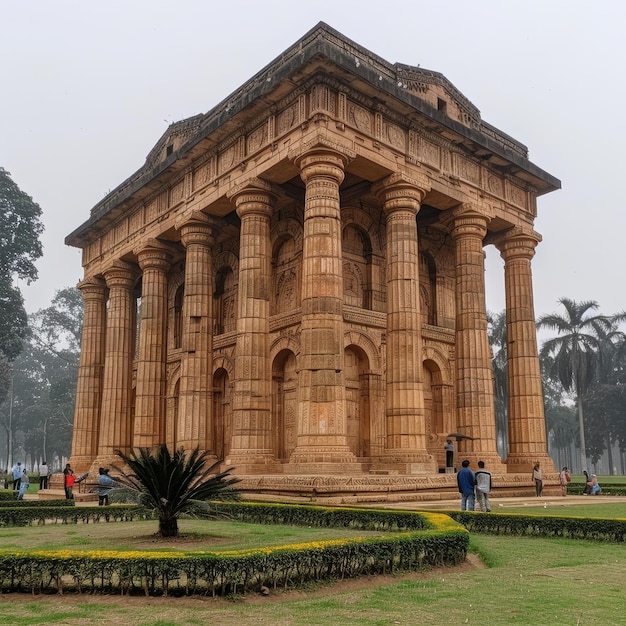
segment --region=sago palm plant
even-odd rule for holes
[[[195,516],[211,516],[215,513],[208,501],[218,499],[233,499],[238,497],[233,485],[240,480],[229,475],[233,468],[221,472],[217,471],[220,461],[211,462],[210,453],[206,451],[202,452],[197,447],[187,454],[182,447],[172,454],[165,444],[155,449],[141,448],[128,454],[116,451],[125,466],[113,466],[119,475],[115,478],[119,487],[112,492],[112,500],[123,501],[133,501],[143,507],[153,510],[159,519],[159,536],[164,537],[178,537],[178,518],[184,514]]]

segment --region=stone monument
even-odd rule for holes
[[[479,111],[440,73],[384,60],[321,23],[212,110],[170,126],[148,155],[144,165],[92,209],[89,218],[65,240],[83,252],[85,317],[70,463],[80,473],[114,461],[115,451],[166,444],[172,448],[200,446],[242,477],[245,488],[277,492],[378,494],[391,491],[412,492],[435,487],[454,490],[454,476],[444,475],[446,438],[460,432],[457,453],[519,483],[538,459],[550,471],[534,316],[531,260],[541,236],[533,230],[538,197],[561,187],[558,180],[529,161],[526,147],[482,120]],[[495,245],[504,259],[509,375],[509,455],[503,461],[497,453],[493,381],[485,302],[484,246]]]

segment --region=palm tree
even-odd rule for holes
[[[155,449],[141,448],[127,455],[119,450],[115,452],[125,464],[124,468],[113,466],[120,475],[115,479],[121,487],[111,492],[111,499],[119,501],[132,500],[144,507],[153,510],[159,517],[159,536],[164,537],[178,537],[178,518],[184,514],[203,516],[210,516],[215,514],[207,501],[216,499],[237,498],[237,492],[232,486],[240,480],[229,475],[233,468],[221,472],[217,471],[220,461],[209,464],[210,451],[200,452],[199,448],[195,448],[188,454],[181,448],[171,454],[167,446],[162,445]]]
[[[558,336],[544,342],[541,352],[543,356],[552,358],[551,376],[560,382],[566,391],[573,391],[578,412],[580,439],[580,448],[582,468],[587,467],[587,459],[584,428],[583,397],[587,389],[594,379],[596,370],[603,357],[603,338],[614,328],[614,322],[611,317],[589,314],[599,308],[595,301],[578,302],[562,297],[558,302],[565,308],[565,316],[554,313],[541,316],[537,323],[537,329],[546,328],[557,331]]]

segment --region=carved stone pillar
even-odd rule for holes
[[[530,472],[535,462],[540,461],[546,472],[550,467],[554,472],[554,465],[547,452],[547,445],[542,387],[535,322],[531,262],[536,245],[541,241],[541,236],[534,231],[514,228],[494,242],[504,260],[506,305],[508,376],[508,404],[509,454],[506,460],[509,472]]]
[[[451,233],[455,242],[456,296],[456,329],[455,352],[457,431],[474,439],[458,441],[458,461],[468,458],[474,465],[479,460],[484,460],[488,468],[494,469],[502,463],[497,451],[496,442],[495,412],[491,352],[488,339],[485,291],[483,242],[490,219],[467,203],[451,211]]]
[[[139,327],[139,353],[137,363],[133,448],[144,447],[152,448],[165,442],[165,396],[166,374],[167,336],[167,273],[170,269],[171,253],[169,247],[152,238],[137,254],[139,265],[143,273],[142,280],[141,321]]]
[[[78,375],[72,443],[71,462],[72,466],[77,473],[87,472],[98,452],[98,437],[103,381],[105,337],[106,303],[106,285],[101,278],[88,278],[77,285],[84,299],[84,314]]]
[[[343,321],[342,233],[339,187],[344,177],[344,168],[349,158],[323,141],[310,145],[294,159],[306,186],[304,214],[301,349],[298,359],[299,377],[299,400],[297,445],[291,456],[288,471],[310,473],[321,472],[358,471],[356,458],[348,446],[345,407]]]
[[[271,185],[255,178],[229,193],[240,218],[239,286],[237,322],[237,338],[233,403],[233,434],[231,448],[227,458],[227,464],[236,466],[239,473],[267,471],[269,463],[275,462],[272,446],[271,411],[271,373],[269,349],[269,311],[271,287],[271,256],[270,219],[275,198],[271,193]]]
[[[387,316],[386,343],[386,444],[385,457],[392,463],[400,463],[405,473],[431,473],[437,470],[435,459],[427,452],[423,384],[422,341],[419,290],[419,270],[418,237],[416,217],[429,182],[413,180],[402,174],[392,174],[378,188],[386,217]]]
[[[187,221],[177,226],[181,234],[181,240],[186,249],[182,350],[178,413],[178,423],[176,427],[176,447],[183,447],[189,451],[199,445],[201,449],[213,449],[212,434],[212,352],[213,294],[215,290],[212,258],[213,226],[210,218],[197,211]]]
[[[131,368],[135,345],[136,299],[133,295],[133,290],[138,274],[135,266],[117,260],[113,266],[104,271],[104,277],[109,290],[109,303],[107,312],[105,361],[98,452],[98,461],[103,464],[119,461],[114,453],[117,448],[128,454],[132,445],[132,375]]]

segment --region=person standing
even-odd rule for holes
[[[39,468],[39,490],[48,489],[48,485],[49,469],[47,464],[45,460],[41,464]]]
[[[17,462],[12,469],[13,485],[13,490],[19,492],[22,474],[21,462]]]
[[[566,497],[567,493],[567,488],[570,481],[571,483],[571,475],[567,467],[568,466],[564,466],[561,471],[559,475],[559,481],[561,486],[562,496]]]
[[[492,484],[492,476],[490,472],[486,470],[484,461],[478,461],[478,469],[475,474],[476,490],[476,497],[479,506],[482,512],[491,512],[491,505],[489,499],[489,493],[491,492]]]
[[[24,469],[20,481],[20,486],[17,500],[22,500],[27,491],[29,487],[29,477],[27,472],[25,468]]]
[[[536,462],[533,468],[532,477],[535,483],[536,493],[536,497],[541,497],[542,493],[542,485],[543,487],[542,478],[542,473],[539,462]]]
[[[458,490],[461,495],[461,510],[473,511],[475,503],[475,476],[472,470],[469,467],[470,463],[467,459],[462,462],[462,468],[457,474],[457,480]]]
[[[446,457],[446,468],[454,468],[454,444],[451,439],[447,439],[446,443],[444,446]]]
[[[98,490],[99,502],[99,506],[107,506],[109,503],[109,492],[115,485],[115,481],[108,475],[109,469],[99,468]]]
[[[75,476],[73,471],[69,463],[67,463],[63,472],[64,476],[64,486],[66,499],[70,500],[73,499],[73,486],[75,482]]]

